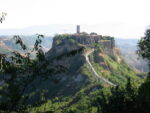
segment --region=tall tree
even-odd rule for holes
[[[149,26],[145,33],[145,36],[141,38],[141,39],[138,44],[138,51],[137,51],[140,56],[144,59],[148,61],[149,67],[150,70],[150,28]],[[149,71],[149,75],[150,77],[150,73]]]
[[[144,113],[148,113],[150,110],[150,28],[149,26],[145,33],[145,36],[142,38],[141,39],[138,44],[139,49],[137,50],[139,51],[137,51],[140,56],[144,59],[146,59],[148,62],[149,67],[149,71],[148,76],[146,80],[141,86],[139,89],[139,93],[137,98],[138,100],[138,104],[139,102],[138,106],[139,110],[137,111]]]

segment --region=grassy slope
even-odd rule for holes
[[[136,77],[136,72],[131,69],[132,68],[123,61],[120,63],[119,63],[107,55],[105,55],[103,59],[105,64],[107,68],[108,69],[102,68],[104,67],[100,65],[102,64],[96,63],[94,61],[94,54],[92,54],[91,56],[90,54],[90,59],[93,66],[100,76],[104,76],[104,77],[118,85],[122,84],[122,85],[126,83],[127,79],[127,78],[131,78],[131,79],[136,81],[139,82],[140,82],[141,79],[137,76]]]
[[[31,113],[42,112],[49,112],[51,111],[61,113],[61,112],[66,113],[72,112],[75,113],[83,113],[84,110],[84,113],[97,113],[98,111],[98,109],[96,103],[95,103],[97,98],[103,98],[102,94],[106,94],[109,95],[110,91],[110,87],[104,87],[104,83],[103,82],[99,82],[95,83],[94,84],[95,80],[92,76],[91,73],[87,68],[85,63],[81,68],[81,73],[87,76],[91,82],[89,85],[84,88],[83,88],[74,95],[66,97],[61,97],[55,98],[51,100],[48,100],[40,106],[33,107],[32,109],[28,109]],[[106,70],[99,64],[94,62],[94,55],[93,53],[90,57],[92,64],[99,74],[99,75],[103,76],[111,81],[120,85],[124,85],[129,77],[133,80],[138,82],[141,80],[137,75],[136,77],[136,72],[135,72],[123,61],[120,63],[118,63],[111,58],[111,57],[106,55],[104,58],[104,62],[108,65],[111,70]],[[97,90],[97,89],[101,89],[102,90]]]

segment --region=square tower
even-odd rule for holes
[[[77,25],[77,34],[80,34],[80,25]]]

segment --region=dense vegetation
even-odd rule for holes
[[[138,89],[134,87],[133,88],[129,79],[128,83],[125,89],[119,89],[117,86],[115,90],[111,91],[112,95],[110,96],[108,96],[108,101],[103,104],[102,111],[103,113],[107,113],[111,112],[116,113],[149,113],[150,111],[150,76],[149,78],[150,74],[149,72],[148,75],[145,81]],[[141,39],[138,44],[139,50],[138,48],[138,53],[140,56],[148,61],[148,65],[149,63],[150,64],[150,34],[150,28],[148,28],[145,33],[145,36],[142,38]],[[148,66],[150,69],[150,65]],[[100,100],[99,103],[101,103]]]
[[[41,43],[44,36],[39,34],[37,34],[37,38],[34,45],[33,49],[27,49],[27,47],[23,42],[19,35],[14,36],[14,41],[15,39],[16,44],[20,45],[21,49],[25,52],[22,55],[20,52],[16,51],[12,52],[12,54],[7,56],[6,54],[0,54],[0,75],[1,79],[0,92],[1,92],[0,97],[0,112],[27,112],[31,105],[32,106],[38,106],[48,101],[49,100],[45,98],[45,93],[50,92],[50,91],[45,90],[43,88],[41,93],[40,91],[39,99],[32,105],[28,104],[27,100],[31,98],[37,93],[33,92],[29,92],[25,91],[27,90],[32,86],[33,88],[32,84],[36,79],[40,78],[46,81],[47,77],[49,81],[49,82],[56,83],[60,82],[56,79],[51,77],[53,75],[64,72],[67,70],[64,66],[60,65],[50,66],[52,62],[48,62],[45,58],[45,53],[43,52]],[[59,60],[63,58],[64,57],[69,57],[81,52],[84,48],[79,48],[79,49],[71,51],[62,55],[56,57],[52,60]],[[32,54],[36,55],[34,59],[33,60]]]
[[[92,63],[92,64],[100,76],[103,76],[114,83],[120,85],[125,85],[126,83],[128,78],[130,78],[138,83],[142,82],[141,81],[141,78],[135,75],[137,75],[137,74],[130,66],[126,64],[124,60],[123,60],[119,62],[117,60],[117,55],[104,55],[103,57],[101,56],[100,62],[96,62],[97,54],[99,54],[98,50],[97,52],[96,50],[95,53],[91,55],[90,54],[90,59]]]

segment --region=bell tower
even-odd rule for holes
[[[77,25],[77,34],[80,34],[80,25]]]

